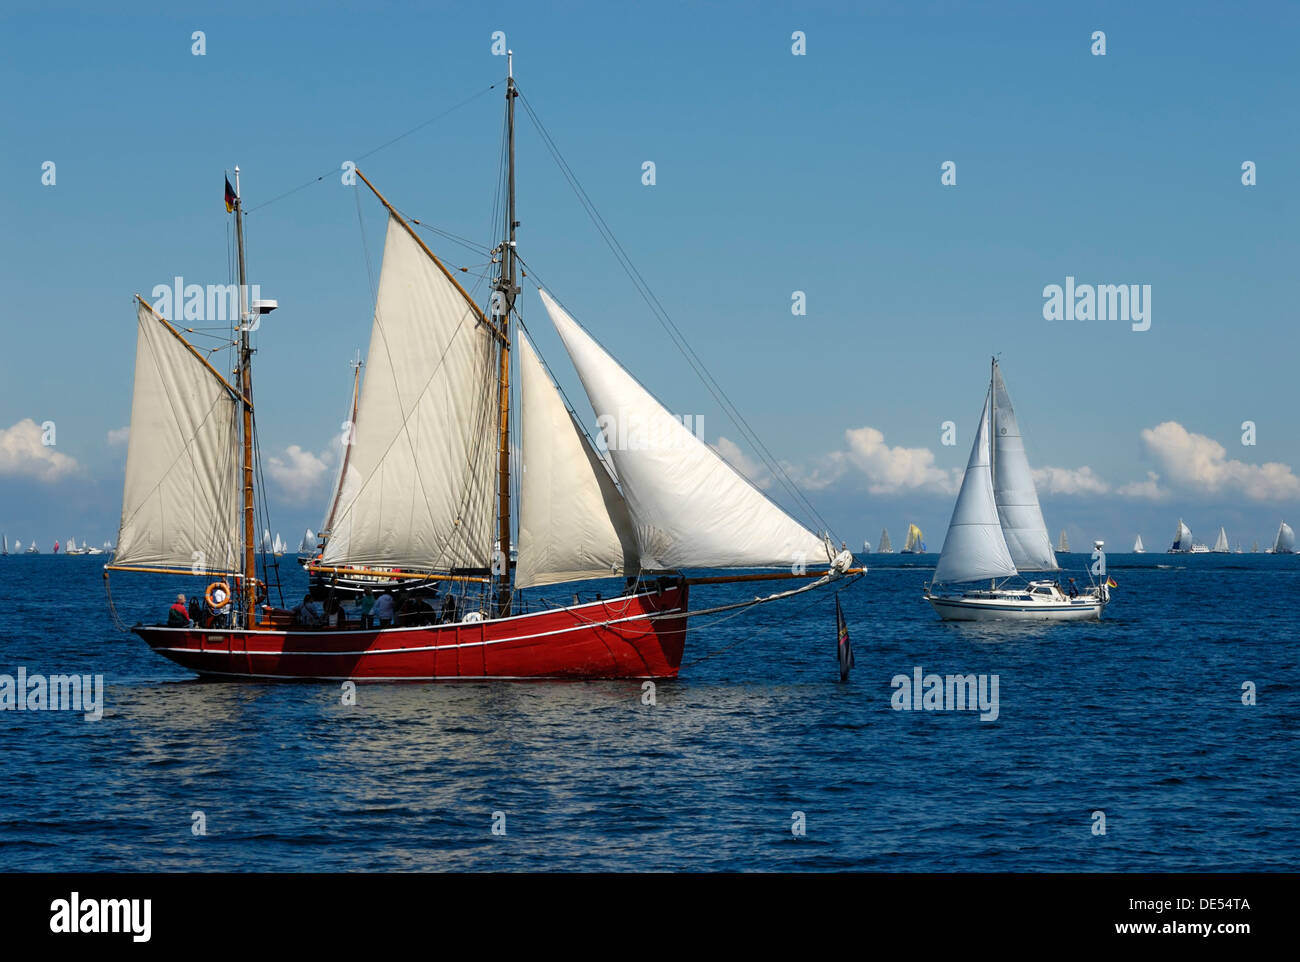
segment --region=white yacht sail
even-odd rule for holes
[[[1136,537],[1133,549],[1133,553],[1145,553],[1145,550],[1142,539],[1140,534]]]
[[[1273,549],[1273,554],[1286,554],[1295,553],[1295,534],[1292,528],[1284,522],[1282,522],[1275,538]]]
[[[641,427],[637,436],[615,438],[608,451],[634,523],[641,554],[669,567],[781,567],[832,562],[826,543],[784,512],[664,408],[544,291],[541,298],[568,352],[599,421]]]
[[[317,547],[317,541],[315,533],[309,527],[305,531],[298,548],[298,553],[302,555],[308,554],[314,552]]]
[[[340,435],[340,444],[342,451],[328,508],[320,529],[324,538],[328,539],[339,506],[344,479],[347,475],[351,457],[352,448],[355,443],[362,365],[359,355],[354,363],[354,381],[346,420],[347,430]],[[317,547],[315,535],[308,529],[299,549],[300,553],[313,550]]]
[[[937,585],[1013,576],[1018,573],[1003,535],[994,494],[990,464],[990,442],[989,437],[990,396],[986,398],[976,436],[933,580]]]
[[[489,567],[494,536],[494,468],[497,404],[492,366],[494,330],[438,261],[431,256],[402,222],[390,214],[367,364],[369,369],[360,393],[356,431],[321,565],[397,566],[418,571]]]
[[[138,332],[134,388],[122,510],[114,567],[192,569],[198,563],[208,572],[232,572],[238,569],[238,550],[243,541],[238,522],[241,493],[237,393],[169,322],[138,297]]]
[[[1170,553],[1182,553],[1191,551],[1193,544],[1193,537],[1189,527],[1180,518],[1178,524],[1178,529],[1174,541],[1169,550]]]
[[[1230,548],[1225,528],[1221,526],[1215,544],[1211,550],[1216,553],[1228,553]]]
[[[882,528],[878,549],[879,553],[886,554],[892,553],[893,549],[888,534],[887,529]]]
[[[1041,510],[1017,419],[999,367],[994,360],[992,374],[993,408],[992,472],[995,499],[1004,538],[1013,561],[1019,571],[1053,571],[1059,569]]]
[[[605,463],[599,458],[564,403],[527,337],[520,331],[517,358],[520,386],[522,472],[520,478],[518,561],[516,568],[516,588],[621,575],[636,575],[641,565],[634,527],[626,505]]]

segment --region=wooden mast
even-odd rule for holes
[[[239,170],[237,165],[235,171],[236,178],[234,207],[237,242],[239,297],[239,365],[238,370],[242,411],[242,438],[244,539],[242,601],[245,618],[245,628],[254,626],[257,593],[256,578],[252,406],[251,404],[251,349],[249,339],[249,306],[246,301],[247,291]]]
[[[510,318],[519,289],[516,283],[515,235],[518,222],[515,218],[514,100],[517,95],[513,79],[512,51],[507,50],[508,74],[506,93],[507,113],[508,178],[505,232],[502,248],[502,270],[496,286],[498,295],[494,300],[498,322],[498,437],[499,441],[498,490],[498,526],[499,556],[494,561],[493,569],[498,576],[497,616],[509,616],[511,607],[511,566],[510,555],[511,533],[509,420],[510,410],[510,347],[511,341]]]

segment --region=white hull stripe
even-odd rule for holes
[[[398,654],[482,647],[493,645],[507,644],[606,627],[631,621],[651,621],[650,615],[639,614],[611,621],[586,623],[558,630],[504,638],[469,642],[395,648],[336,651],[312,651],[268,650],[174,647],[155,647],[155,651],[193,654],[208,654],[226,656],[325,656],[356,656]],[[277,637],[288,637],[291,633],[248,632],[249,636],[272,634]],[[672,614],[682,609],[666,609],[662,614]],[[183,631],[195,631],[191,629],[158,629],[156,630]],[[421,630],[408,628],[396,630]]]

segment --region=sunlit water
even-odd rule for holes
[[[357,706],[342,705],[339,685],[203,682],[114,629],[105,604],[99,559],[46,556],[0,558],[0,671],[99,673],[107,684],[102,720],[89,722],[72,712],[0,712],[0,868],[10,870],[1295,870],[1300,833],[1297,798],[1297,645],[1300,557],[1112,555],[1118,589],[1102,623],[1034,627],[945,625],[920,598],[936,557],[869,556],[870,576],[841,595],[858,661],[849,683],[837,680],[833,596],[825,593],[693,625],[680,680],[658,683],[655,706],[643,705],[640,682],[372,684],[359,686]],[[894,711],[892,677],[924,672],[997,674],[1000,717],[987,723],[970,711]],[[116,574],[113,597],[127,620],[160,620],[172,593],[197,586],[169,579]],[[694,608],[777,589],[750,585],[695,590]],[[1256,685],[1258,705],[1242,705],[1244,682]],[[301,574],[294,571],[285,595],[302,594]],[[1096,811],[1105,812],[1106,835],[1093,834]],[[494,812],[504,813],[505,835],[492,834]],[[196,812],[203,813],[207,835],[192,833]],[[796,812],[803,812],[806,835],[792,833]]]

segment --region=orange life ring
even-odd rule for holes
[[[210,608],[214,610],[218,609],[229,603],[230,597],[230,590],[229,586],[225,581],[210,583],[205,593],[205,600]],[[219,591],[222,597],[218,598],[214,597]]]

